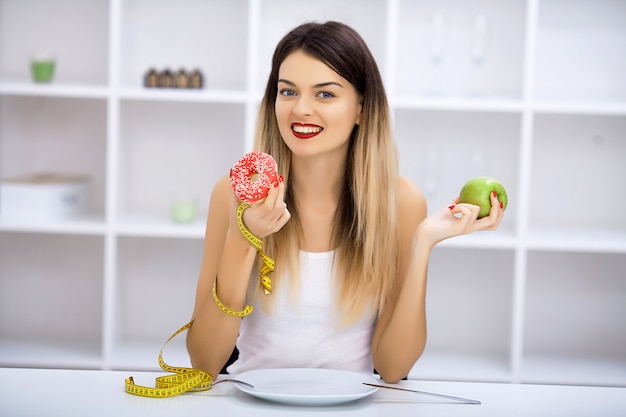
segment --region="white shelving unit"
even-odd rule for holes
[[[469,176],[488,175],[499,178],[508,190],[510,205],[499,231],[455,238],[437,247],[431,260],[428,301],[429,339],[426,351],[411,373],[411,378],[626,386],[626,227],[623,186],[626,167],[626,2],[618,0],[520,0],[490,1],[326,0],[314,7],[285,0],[181,0],[0,0],[0,178],[46,169],[85,173],[91,177],[90,215],[72,221],[45,223],[0,219],[0,365],[105,369],[159,369],[155,358],[166,337],[190,318],[204,235],[204,215],[188,226],[172,222],[168,210],[179,193],[193,196],[205,214],[212,186],[251,145],[256,115],[275,42],[292,27],[305,20],[343,20],[360,31],[380,64],[390,99],[403,172],[425,191],[432,211],[449,204]],[[205,88],[198,91],[143,89],[143,73],[149,68],[200,68],[206,76]],[[32,84],[27,64],[33,55],[42,52],[57,56],[57,72],[52,85]],[[168,363],[189,364],[181,337],[164,354]]]

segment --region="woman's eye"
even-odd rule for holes
[[[296,94],[293,90],[287,89],[283,89],[279,91],[279,94],[285,96],[295,96]]]
[[[326,99],[333,98],[334,96],[334,94],[329,92],[321,92],[316,95],[320,98]]]

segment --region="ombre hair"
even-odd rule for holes
[[[362,100],[362,111],[359,124],[354,126],[349,143],[343,191],[334,220],[332,241],[334,256],[336,301],[344,324],[356,321],[366,312],[380,312],[390,296],[398,274],[398,260],[399,236],[396,218],[398,169],[397,152],[391,132],[389,108],[383,83],[377,64],[365,42],[355,30],[345,24],[331,21],[324,23],[306,23],[292,30],[278,44],[273,55],[271,70],[260,109],[254,145],[255,150],[269,153],[276,159],[279,172],[284,175],[286,187],[285,200],[292,217],[280,231],[265,238],[264,246],[267,253],[276,260],[276,269],[272,278],[275,284],[280,283],[286,271],[297,277],[299,253],[302,239],[302,229],[294,196],[295,191],[290,185],[291,152],[282,139],[276,119],[275,106],[278,90],[278,75],[281,64],[292,52],[301,51],[323,62],[354,86]]]

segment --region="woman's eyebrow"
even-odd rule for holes
[[[331,81],[329,82],[319,83],[312,86],[314,88],[322,88],[327,87],[332,85],[337,86],[341,88],[343,88],[343,86],[339,83],[337,82]],[[279,78],[278,83],[284,83],[294,87],[296,86],[296,84],[288,80],[284,79],[280,79]]]

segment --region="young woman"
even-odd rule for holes
[[[425,302],[428,262],[433,245],[447,238],[476,231],[497,229],[503,214],[496,194],[491,197],[492,208],[488,217],[477,219],[479,207],[456,203],[428,217],[424,195],[407,179],[400,177],[385,91],[377,65],[364,41],[352,28],[337,22],[303,24],[286,35],[277,46],[259,116],[254,149],[274,156],[281,176],[265,199],[244,210],[242,220],[249,231],[263,240],[263,251],[275,261],[271,294],[263,294],[258,271],[260,264],[256,249],[243,235],[236,220],[239,203],[226,176],[214,186],[208,216],[204,254],[198,284],[192,325],[186,340],[193,367],[217,376],[236,345],[240,356],[228,370],[232,373],[261,368],[312,367],[342,369],[371,373],[374,367],[386,382],[395,382],[406,376],[424,349],[426,338]],[[250,303],[255,310],[245,318],[225,313],[243,310]]]

